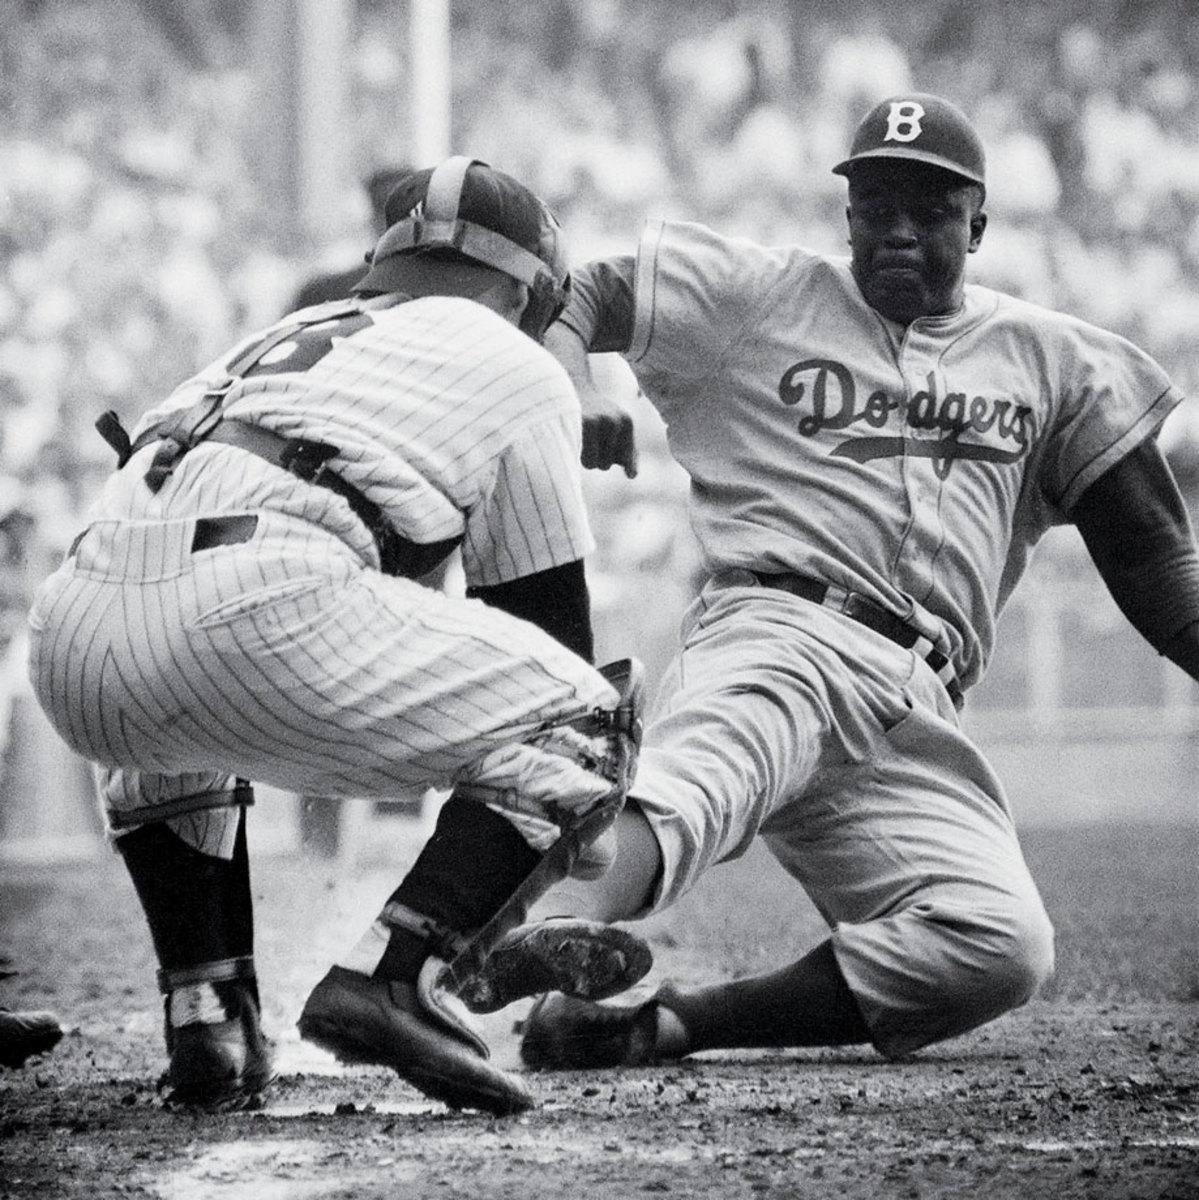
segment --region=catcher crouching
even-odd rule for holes
[[[114,412],[97,422],[119,460],[59,569],[42,585],[32,605],[30,674],[37,697],[66,744],[96,763],[108,826],[143,908],[159,964],[168,1059],[163,1088],[169,1104],[215,1110],[259,1106],[275,1073],[257,991],[247,823],[255,781],[309,796],[385,798],[430,786],[452,786],[430,839],[375,921],[317,985],[303,1009],[299,1031],[346,1062],[388,1065],[430,1098],[504,1115],[534,1104],[522,1080],[495,1068],[467,1016],[549,988],[596,1000],[624,989],[649,970],[649,953],[634,936],[580,921],[524,924],[530,904],[566,874],[600,872],[638,754],[642,684],[633,660],[595,669],[584,557],[594,546],[582,499],[580,404],[565,371],[539,343],[571,287],[561,232],[548,207],[513,178],[462,156],[401,179],[386,204],[387,226],[351,299],[306,308],[247,338],[126,429]],[[448,597],[421,581],[458,550],[468,594]]]

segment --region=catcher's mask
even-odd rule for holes
[[[481,293],[494,280],[484,268],[501,272],[529,286],[529,300],[520,322],[521,330],[538,341],[561,312],[569,295],[570,279],[561,227],[545,203],[513,178],[476,159],[455,155],[437,166],[412,173],[393,187],[384,211],[389,225],[368,258],[369,270],[353,289],[356,293],[405,292],[412,295]]]

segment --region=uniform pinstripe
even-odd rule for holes
[[[345,500],[235,447],[207,442],[188,453],[158,495],[143,483],[153,446],[111,476],[72,555],[41,589],[31,611],[31,675],[39,699],[69,746],[101,765],[102,794],[115,826],[153,820],[171,798],[227,787],[232,775],[313,794],[387,797],[413,786],[467,780],[491,789],[532,841],[547,845],[555,830],[538,816],[543,802],[590,804],[611,786],[543,743],[543,727],[616,700],[603,676],[536,627],[499,611],[379,572],[375,543]],[[437,296],[338,320],[275,348],[229,395],[228,416],[340,448],[330,467],[377,503],[399,531],[417,543],[462,536],[462,563],[468,584],[493,585],[581,558],[593,547],[579,484],[579,415],[570,382],[550,355],[500,317],[472,301]],[[249,542],[191,552],[197,518],[246,513],[260,517]],[[218,809],[171,819],[185,840],[210,852],[229,853],[232,821]],[[194,402],[221,376],[229,356],[190,380],[138,427]]]

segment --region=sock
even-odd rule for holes
[[[831,942],[826,941],[801,959],[773,973],[743,979],[686,992],[664,989],[659,998],[664,1009],[682,1023],[688,1051],[723,1048],[847,1045],[869,1042],[871,1036],[833,954]],[[673,1028],[660,1017],[658,1050],[663,1051],[662,1040]]]
[[[230,957],[251,957],[254,949],[254,913],[247,839],[247,812],[242,808],[234,852],[229,871],[222,873],[220,880],[225,918],[224,927],[226,948]]]
[[[689,1032],[678,1014],[663,1003],[659,1003],[657,1010],[657,1022],[654,1048],[656,1057],[662,1060],[671,1060],[681,1058],[692,1051],[692,1044]]]
[[[140,827],[117,839],[117,844],[142,906],[160,966],[167,970],[195,966],[232,957],[249,956],[253,951],[253,916],[243,810],[234,856],[228,861],[205,855],[188,846],[162,822]]]
[[[617,846],[615,860],[604,874],[594,880],[582,880],[572,876],[553,886],[531,906],[530,920],[542,920],[557,916],[571,916],[611,923],[643,917],[651,908],[661,885],[663,868],[661,848],[653,829],[635,798],[630,796],[617,818],[614,829]]]
[[[541,859],[509,821],[483,804],[454,794],[442,806],[435,830],[410,871],[389,899],[460,933],[471,933],[494,915]],[[388,927],[378,920],[343,964],[359,971],[375,957],[374,976],[387,979],[414,981],[429,951],[427,940],[412,932]]]

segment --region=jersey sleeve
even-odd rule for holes
[[[595,546],[587,516],[581,482],[581,439],[578,414],[563,413],[524,428],[495,460],[491,485],[468,515],[462,553],[464,576],[469,587],[493,586],[584,558]]]
[[[1074,322],[1059,350],[1060,402],[1045,448],[1042,491],[1047,501],[1067,515],[1087,488],[1144,441],[1156,436],[1163,422],[1184,396],[1154,359],[1125,339],[1082,322]]]
[[[621,256],[611,259],[592,261],[571,274],[573,280],[569,304],[559,319],[562,324],[572,329],[592,353],[626,352],[633,337],[635,259],[631,256]]]
[[[741,238],[727,238],[699,224],[656,220],[647,222],[639,244],[636,267],[634,328],[626,356],[636,373],[661,374],[679,381],[708,376],[742,338],[744,330],[757,320],[763,304],[797,253],[797,248],[765,247]]]

